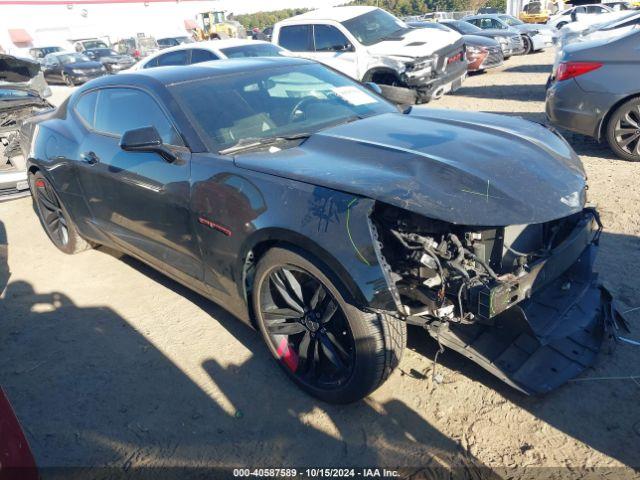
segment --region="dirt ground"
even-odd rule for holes
[[[451,350],[442,355],[437,371],[445,379],[438,386],[430,381],[435,345],[420,329],[410,329],[409,346],[400,368],[372,397],[351,406],[327,406],[301,393],[274,365],[258,334],[238,322],[221,308],[134,260],[99,249],[68,257],[57,251],[45,236],[27,199],[0,204],[0,242],[9,245],[4,255],[0,245],[0,381],[14,407],[40,466],[113,466],[124,472],[133,466],[403,466],[425,473],[441,472],[435,467],[466,465],[495,468],[507,477],[559,474],[637,477],[640,462],[640,347],[620,346],[611,354],[602,354],[595,367],[571,383],[542,398],[528,398],[516,392]],[[567,136],[582,158],[589,175],[591,201],[598,202],[605,227],[597,269],[628,312],[635,338],[640,339],[640,165],[617,160],[607,148],[579,135]],[[499,69],[468,78],[461,90],[434,103],[433,107],[491,111],[543,121],[544,86],[553,58],[552,51],[512,59]],[[59,102],[69,91],[57,86],[54,99]],[[524,467],[555,467],[530,470]]]

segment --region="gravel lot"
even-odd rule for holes
[[[639,475],[627,467],[640,467],[640,386],[640,372],[640,348],[620,346],[611,354],[602,354],[596,366],[575,381],[542,398],[528,398],[517,393],[454,352],[446,351],[436,369],[445,379],[438,386],[430,381],[435,345],[420,329],[410,330],[409,348],[400,367],[385,385],[364,401],[344,407],[326,406],[303,394],[274,366],[258,334],[244,326],[219,307],[134,260],[100,249],[73,256],[60,254],[47,239],[32,210],[30,198],[0,204],[0,245],[0,383],[12,402],[40,466],[113,466],[127,471],[131,466],[371,466],[406,466],[432,474],[443,474],[436,467],[466,466],[498,468],[546,466],[554,470],[497,470],[514,477],[563,472],[572,476],[610,474]],[[629,311],[634,338],[640,338],[640,189],[640,165],[616,160],[607,148],[578,135],[567,136],[584,161],[590,178],[590,199],[599,204],[606,228],[597,267],[604,281]],[[468,78],[462,89],[432,105],[436,107],[491,111],[543,121],[544,84],[552,63],[552,51],[511,59],[501,69]],[[54,87],[57,103],[69,93],[67,87]]]

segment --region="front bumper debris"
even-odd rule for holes
[[[537,292],[529,299],[505,311],[496,317],[494,326],[478,324],[471,325],[443,324],[427,326],[429,333],[444,346],[463,354],[511,386],[526,394],[532,395],[546,393],[560,386],[594,363],[608,332],[619,330],[624,323],[609,292],[597,283],[597,276],[592,269],[597,246],[593,244],[586,248],[570,269]]]

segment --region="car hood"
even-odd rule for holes
[[[520,34],[515,30],[510,28],[508,29],[488,29],[481,31],[483,32],[474,33],[474,35],[490,37],[500,36],[509,37]]]
[[[42,98],[47,97],[51,95],[51,91],[47,84],[41,71],[41,67],[38,62],[28,59],[17,58],[11,55],[0,54],[0,88],[8,88],[27,91],[31,92]]]
[[[456,32],[425,28],[412,28],[396,39],[383,41],[367,47],[370,54],[374,55],[411,57],[418,58],[433,54],[436,51],[445,47],[451,46],[461,39],[461,35]]]
[[[481,113],[429,109],[417,107],[410,114],[388,113],[341,125],[316,133],[300,145],[272,153],[264,151],[243,153],[235,157],[236,166],[248,169],[359,195],[400,207],[425,216],[458,224],[492,226],[539,223],[567,216],[582,209],[585,199],[585,174],[581,162],[566,141],[543,126],[520,118]]]
[[[523,24],[521,25],[516,25],[511,27],[522,33],[535,31],[542,32],[550,33],[555,34],[556,29],[547,25],[541,24]]]
[[[463,35],[463,38],[466,45],[477,46],[492,47],[496,47],[500,45],[497,41],[492,38],[487,36],[471,35]]]
[[[19,83],[26,84],[32,79],[36,77],[40,71],[40,64],[37,62],[32,60],[19,58],[11,55],[0,54],[0,81],[7,83]]]
[[[91,61],[87,62],[77,62],[69,64],[64,65],[64,69],[76,69],[85,70],[94,69],[98,69],[102,68],[102,63],[95,61]]]

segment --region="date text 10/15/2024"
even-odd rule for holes
[[[400,476],[397,470],[382,468],[304,468],[300,469],[292,468],[240,468],[233,470],[233,477],[249,477],[274,478],[278,477],[285,478],[294,478],[296,477],[307,478],[388,478]]]

